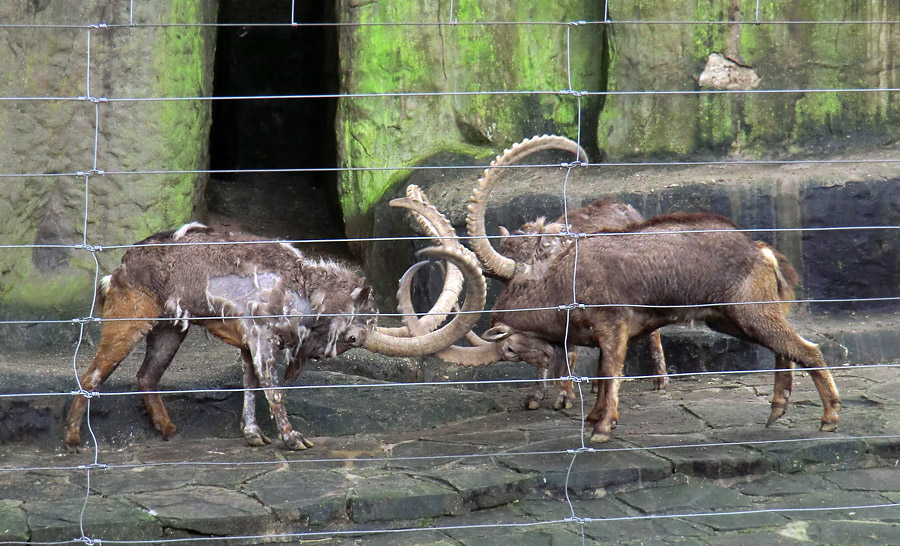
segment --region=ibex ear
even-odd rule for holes
[[[371,292],[371,286],[366,285],[366,286],[356,288],[351,292],[351,296],[356,304],[359,305],[364,304],[368,299]]]
[[[325,291],[326,290],[318,289],[311,294],[309,302],[312,310],[319,312],[324,308],[324,302],[327,295]]]
[[[481,337],[488,341],[500,341],[510,336],[513,332],[509,326],[502,324],[493,327],[485,331]]]
[[[498,226],[498,229],[501,235],[505,237],[509,236],[511,234],[510,233],[507,228],[506,228],[503,226]]]

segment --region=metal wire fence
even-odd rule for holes
[[[442,169],[470,169],[486,165],[393,166],[211,170],[165,170],[155,169],[105,170],[98,160],[100,132],[105,107],[117,103],[180,101],[304,100],[339,99],[347,102],[369,97],[392,98],[458,95],[501,96],[567,96],[576,102],[580,121],[582,98],[591,96],[742,95],[779,94],[783,93],[834,94],[896,93],[900,88],[888,87],[856,88],[817,88],[726,90],[647,90],[581,91],[572,88],[570,33],[580,28],[607,25],[626,27],[633,25],[803,25],[898,25],[898,20],[818,21],[804,20],[765,20],[758,7],[748,20],[610,20],[608,6],[604,7],[604,20],[584,20],[558,21],[461,21],[451,0],[446,21],[396,21],[372,23],[297,23],[293,1],[285,12],[285,21],[265,23],[187,23],[180,21],[144,23],[134,21],[134,2],[129,5],[129,23],[67,22],[48,24],[0,23],[0,31],[35,29],[84,32],[85,45],[84,95],[74,96],[0,96],[0,110],[25,102],[64,102],[93,104],[93,154],[84,169],[71,172],[0,172],[0,181],[29,178],[56,178],[83,181],[84,205],[83,240],[77,244],[16,244],[0,241],[0,251],[15,249],[69,249],[87,254],[95,264],[94,293],[101,275],[98,252],[135,246],[126,241],[97,245],[89,232],[90,190],[93,179],[109,176],[145,176],[183,174],[205,175],[369,171],[408,171]],[[566,29],[567,47],[568,89],[488,90],[464,92],[431,92],[386,89],[379,93],[289,94],[242,96],[149,96],[145,97],[99,96],[92,84],[91,47],[96,34],[148,28],[232,27],[297,28],[326,25],[335,27],[372,26],[424,27],[429,26],[468,26],[479,27],[509,25],[520,27],[555,26]],[[64,543],[158,543],[203,542],[198,538],[112,540],[91,534],[84,524],[85,511],[89,509],[91,471],[99,469],[125,469],[159,467],[240,466],[284,466],[285,459],[232,462],[189,460],[126,464],[102,462],[102,447],[91,427],[90,399],[100,396],[144,396],[148,391],[88,392],[81,388],[77,364],[87,324],[127,319],[103,319],[94,301],[87,315],[55,320],[33,320],[27,317],[0,321],[0,325],[41,324],[73,324],[79,329],[78,342],[72,354],[75,389],[57,392],[0,393],[0,399],[88,396],[87,420],[94,462],[84,465],[7,466],[0,469],[0,474],[34,471],[64,471],[84,473],[88,486],[80,512],[69,515],[80,522],[81,534]],[[790,508],[592,518],[578,512],[565,487],[570,516],[523,523],[499,523],[465,526],[428,526],[429,530],[519,527],[573,524],[583,529],[597,522],[685,518],[782,512],[824,511],[845,512],[900,506],[896,503],[810,508]],[[835,165],[877,163],[890,164],[900,163],[899,157],[849,159],[824,157],[811,159],[758,160],[736,159],[701,161],[657,161],[605,163],[606,166],[644,167],[759,165]],[[349,530],[217,537],[217,540],[235,541],[284,539],[311,540],[316,538],[417,532],[423,527],[373,528]],[[644,451],[647,447],[594,447],[584,443],[584,418],[581,433],[569,449],[517,452],[516,456],[565,455],[570,457],[569,471],[581,454]],[[487,381],[422,381],[409,383],[389,382],[365,387],[416,390],[427,385],[445,388],[475,385],[510,385],[533,384],[534,378]],[[840,438],[818,437],[754,441],[723,442],[654,446],[655,450],[808,442],[827,443]],[[860,225],[738,230],[748,232],[878,231],[900,229],[894,225]],[[484,459],[502,456],[500,451],[418,457],[395,457],[396,462],[428,459]],[[881,297],[830,299],[797,299],[790,303],[900,302],[900,296]],[[556,310],[570,315],[572,311],[593,306],[578,302],[573,292],[571,301],[561,301],[557,306],[522,308],[509,311]],[[290,464],[383,462],[384,458],[340,458],[307,459]],[[770,369],[672,373],[671,377],[765,373],[772,373]],[[590,164],[574,163],[513,166],[508,168],[566,168],[565,181],[574,169],[591,168]],[[158,390],[163,395],[247,391],[243,388]],[[286,391],[314,389],[357,389],[359,384],[282,387]],[[581,386],[598,377],[579,377],[570,372],[568,379],[575,381],[580,399],[586,398]],[[329,241],[316,239],[290,240],[248,241],[241,244],[280,242],[309,244]],[[392,237],[348,240],[358,242],[393,240],[426,240],[430,237]],[[853,438],[896,440],[900,435],[854,436]],[[890,363],[861,363],[856,368],[898,366]],[[577,240],[615,234],[569,234]],[[562,198],[568,212],[569,199],[564,181]],[[267,318],[256,315],[235,318]],[[161,321],[183,319],[162,317]],[[634,378],[654,378],[645,374]]]

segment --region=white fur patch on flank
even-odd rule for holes
[[[192,229],[207,229],[207,226],[201,223],[196,222],[192,222],[182,226],[175,232],[173,236],[173,240],[178,240],[186,235],[186,233]]]

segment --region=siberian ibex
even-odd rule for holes
[[[612,197],[604,197],[561,216],[550,223],[543,217],[523,225],[512,234],[503,226],[498,227],[501,234],[499,255],[487,241],[483,219],[488,195],[504,167],[538,151],[549,149],[560,149],[571,152],[580,160],[587,161],[586,151],[570,140],[553,136],[545,136],[529,140],[508,150],[494,161],[479,184],[483,198],[479,200],[473,197],[467,222],[468,234],[472,238],[472,246],[484,267],[486,274],[504,282],[509,281],[515,273],[515,268],[501,266],[504,258],[518,264],[532,264],[539,260],[544,262],[572,242],[564,236],[565,232],[595,233],[607,230],[619,230],[644,219],[636,209]],[[567,352],[560,347],[554,347],[551,354],[546,354],[547,347],[537,348],[521,339],[520,360],[529,362],[537,367],[538,380],[526,399],[526,409],[537,409],[545,394],[547,377],[551,369],[556,370],[557,376],[569,375],[577,354],[574,348]],[[665,360],[659,331],[653,331],[648,338],[656,389],[663,389],[667,382]],[[553,406],[557,409],[572,407],[575,396],[571,381],[560,381],[558,394]],[[428,233],[436,230],[455,234],[448,221],[444,227],[432,226],[419,214],[413,213],[423,231]],[[407,189],[407,200],[421,200],[428,204],[427,199],[418,187]],[[412,305],[401,299],[405,306],[400,306],[400,311],[411,315]],[[478,340],[469,335],[470,344],[484,344]],[[523,358],[526,352],[534,352],[533,359]],[[568,358],[562,362],[553,360],[563,354]],[[479,223],[472,220],[478,217],[483,220]]]
[[[520,263],[531,264],[539,260],[544,261],[561,251],[570,242],[563,234],[567,226],[565,215],[550,223],[543,218],[525,224],[512,235],[501,225],[500,253]],[[526,399],[526,409],[537,409],[545,395],[547,377],[563,377],[571,374],[570,366],[575,363],[576,353],[574,349],[566,352],[563,346],[548,346],[517,336],[509,342],[516,345],[517,360],[526,361],[537,367],[538,380]],[[569,228],[593,233],[608,229],[622,229],[630,224],[644,219],[633,207],[611,197],[604,197],[569,213]],[[407,197],[396,202],[415,202],[421,205],[412,212],[424,232],[440,241],[455,238],[455,231],[447,219],[432,206],[420,188],[411,184],[407,189]],[[426,325],[417,325],[409,289],[413,275],[420,266],[413,266],[401,280],[401,288],[398,292],[398,310],[408,316],[403,320],[410,328],[422,333],[427,331]],[[663,389],[667,381],[665,362],[659,332],[655,331],[650,334],[650,347],[657,389]],[[571,408],[575,397],[571,381],[559,381],[560,386],[554,408]],[[467,337],[471,345],[484,345],[488,342],[470,333]],[[432,209],[426,216],[424,210]]]
[[[775,388],[768,425],[785,413],[792,386],[792,368],[795,361],[808,369],[824,405],[821,430],[832,431],[838,427],[839,395],[818,346],[800,337],[786,319],[786,309],[798,277],[785,258],[763,243],[754,242],[724,216],[702,213],[664,215],[630,225],[626,230],[597,234],[565,246],[562,250],[532,263],[521,263],[493,251],[487,239],[474,239],[472,243],[486,270],[509,278],[492,311],[492,326],[483,337],[493,343],[472,348],[451,347],[439,353],[448,360],[471,365],[507,360],[527,360],[519,347],[528,347],[531,356],[543,346],[543,354],[554,355],[553,345],[567,339],[571,344],[598,346],[602,351],[600,377],[606,377],[588,419],[594,422],[591,441],[606,441],[617,423],[618,386],[628,341],[668,324],[701,321],[713,329],[770,348],[776,355]],[[566,138],[546,136],[524,141],[501,156],[515,160],[536,149],[555,147],[577,152],[577,145]],[[476,189],[468,220],[470,233],[484,234],[484,205],[495,178],[487,174]],[[572,300],[584,305],[572,310],[569,322],[557,306]],[[546,308],[538,311],[515,311],[524,308]]]
[[[448,245],[422,250],[426,257],[449,260],[461,270],[467,291],[463,311],[441,329],[415,337],[403,328],[382,328],[375,325],[377,311],[368,284],[350,269],[335,262],[310,259],[289,244],[264,242],[256,238],[217,232],[201,224],[190,223],[175,231],[159,232],[126,251],[120,266],[102,282],[97,294],[104,320],[101,340],[95,357],[80,381],[83,392],[95,391],[144,336],[148,337],[146,354],[137,376],[152,422],[166,440],[176,432],[157,391],[159,379],[171,362],[190,325],[199,325],[241,351],[245,389],[262,387],[285,447],[299,451],[313,444],[291,426],[278,387],[276,359],[280,352],[287,363],[285,381],[293,380],[306,360],[337,356],[353,346],[388,355],[409,356],[430,354],[451,344],[471,329],[484,307],[485,285],[479,266],[464,247]],[[255,390],[245,390],[241,430],[250,445],[269,443],[255,420]],[[71,406],[66,421],[66,445],[76,449],[80,442],[80,427],[88,399],[78,395]],[[443,300],[455,302],[463,286],[458,281],[448,296]]]

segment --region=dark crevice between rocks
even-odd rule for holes
[[[703,422],[704,426],[708,429],[712,430],[714,427],[708,422],[703,418],[703,416],[693,411],[685,404],[678,404],[677,406],[680,410],[697,419]]]
[[[602,162],[606,160],[606,152],[599,149],[598,136],[600,114],[605,106],[607,95],[601,94],[587,97],[583,101],[583,111],[581,119],[582,128],[581,137],[583,147],[588,154],[589,160],[593,162]],[[601,25],[600,72],[598,86],[601,93],[609,91],[609,77],[611,62],[611,52],[612,44],[610,34],[612,30],[612,25]]]
[[[216,100],[212,103],[212,125],[210,139],[211,168],[216,171],[247,170],[313,170],[298,172],[246,172],[213,174],[206,189],[207,221],[217,228],[293,240],[322,239],[335,240],[345,238],[338,196],[338,173],[332,170],[337,164],[337,143],[334,136],[337,98],[312,98]],[[214,95],[220,97],[320,95],[335,96],[339,89],[338,29],[331,26],[225,27],[218,28],[214,75]],[[286,20],[286,9],[284,2],[273,0],[249,3],[232,0],[222,0],[219,4],[219,23],[266,23]],[[299,23],[320,23],[336,21],[336,6],[333,0],[298,3],[294,20]],[[346,244],[342,241],[299,245],[308,253],[347,256]]]

